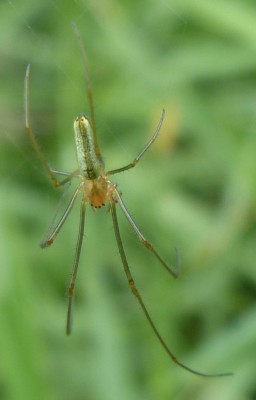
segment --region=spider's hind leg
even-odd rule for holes
[[[144,147],[131,163],[123,167],[113,170],[107,172],[106,175],[111,175],[126,171],[127,170],[128,170],[135,167],[137,165],[141,158],[144,154],[154,142],[156,139],[160,131],[164,118],[165,114],[165,110],[163,108],[162,113],[162,114],[157,127],[154,133],[150,139],[146,144]]]

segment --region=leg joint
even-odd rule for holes
[[[152,251],[153,247],[151,243],[149,242],[144,238],[142,239],[142,243],[148,250]]]
[[[129,284],[130,288],[135,296],[137,297],[138,293],[137,288],[136,288],[134,280],[131,278],[129,280]]]
[[[70,297],[74,296],[73,295],[74,289],[74,283],[71,283],[68,290],[69,296]]]

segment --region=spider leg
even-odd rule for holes
[[[81,170],[77,169],[71,173],[67,173],[65,172],[52,169],[51,170],[52,172],[59,175],[64,175],[67,177],[62,180],[58,182],[58,186],[62,186],[69,182],[75,177],[79,177],[79,173],[80,171]]]
[[[162,112],[162,114],[157,127],[154,133],[150,139],[146,144],[144,147],[133,161],[127,165],[123,167],[113,170],[107,172],[106,175],[111,175],[125,171],[134,167],[137,165],[143,155],[155,141],[159,133],[164,119],[165,113],[165,109],[163,109]]]
[[[29,81],[30,69],[30,65],[29,63],[26,69],[25,80],[25,124],[26,130],[30,138],[32,144],[42,164],[51,180],[54,187],[58,187],[60,185],[59,184],[53,173],[50,168],[36,138],[31,126],[30,120],[29,105]]]
[[[78,173],[81,171],[78,169],[77,169],[73,172],[71,173],[63,171],[58,170],[51,168],[51,171],[55,174],[69,177],[73,178],[74,177],[79,177],[82,175]]]
[[[100,157],[101,155],[97,140],[96,127],[94,108],[93,92],[92,83],[89,71],[88,63],[85,48],[83,44],[79,30],[76,24],[73,21],[72,26],[76,35],[80,49],[84,68],[86,85],[88,101],[89,103],[90,115],[90,119],[93,133],[95,146],[95,150],[96,154]]]
[[[205,374],[197,371],[187,366],[180,362],[169,348],[163,339],[155,325],[145,305],[137,288],[136,287],[135,282],[131,273],[124,250],[119,228],[116,210],[115,200],[110,201],[110,206],[112,217],[115,235],[120,255],[125,272],[129,285],[132,292],[137,299],[150,325],[161,344],[167,353],[174,363],[178,365],[184,369],[196,375],[207,377],[219,377],[231,375],[233,374],[231,373]]]
[[[120,194],[117,189],[116,190],[115,188],[114,193],[115,198],[119,204],[125,216],[139,239],[144,246],[146,248],[153,253],[153,254],[165,269],[174,277],[178,277],[179,273],[179,259],[177,255],[177,250],[176,252],[176,256],[177,260],[176,271],[170,268],[167,264],[160,256],[149,241],[143,236],[127,209],[122,199]]]
[[[60,183],[56,178],[54,174],[58,172],[50,168],[37,140],[31,125],[30,119],[29,104],[29,83],[30,67],[29,63],[26,69],[25,80],[25,91],[24,95],[25,103],[25,127],[33,147],[40,161],[48,175],[54,187],[58,187],[68,182],[77,174],[78,170],[75,171],[62,181]]]
[[[51,245],[54,241],[57,235],[61,229],[63,225],[66,220],[72,209],[76,199],[81,190],[82,184],[82,182],[77,188],[72,197],[69,203],[60,220],[53,230],[51,234],[44,240],[40,243],[41,248],[45,248]]]
[[[70,282],[68,290],[68,310],[67,315],[66,334],[69,335],[71,334],[72,320],[73,298],[78,268],[81,251],[83,239],[84,230],[85,214],[86,205],[85,204],[85,200],[83,199],[81,204],[80,213],[80,221],[78,237],[75,256]]]

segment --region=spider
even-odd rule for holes
[[[80,220],[76,250],[68,292],[68,303],[66,329],[67,336],[71,334],[71,329],[73,301],[77,274],[83,239],[86,206],[89,202],[94,211],[108,203],[112,218],[115,236],[123,267],[131,290],[137,299],[148,322],[162,346],[174,363],[194,374],[206,377],[213,377],[231,375],[228,373],[206,374],[195,370],[187,366],[177,359],[164,340],[152,319],[137,288],[129,267],[120,233],[116,209],[118,204],[136,235],[145,248],[149,250],[163,267],[175,278],[178,276],[178,271],[171,268],[162,258],[152,245],[141,232],[128,211],[116,184],[109,180],[109,176],[134,168],[138,163],[144,154],[151,146],[157,138],[165,116],[165,110],[163,109],[161,117],[155,131],[150,139],[132,162],[120,168],[105,172],[104,163],[97,140],[93,100],[93,93],[85,49],[77,25],[73,25],[80,49],[85,73],[87,94],[90,112],[90,119],[83,114],[79,114],[74,121],[74,130],[78,167],[74,172],[68,173],[53,169],[49,166],[36,138],[30,122],[29,101],[29,87],[30,65],[27,66],[25,77],[25,127],[34,149],[41,163],[52,182],[54,187],[58,188],[68,183],[74,178],[79,178],[80,181],[68,205],[61,218],[50,234],[41,244],[42,249],[52,245],[62,227],[69,215],[79,194],[82,198],[80,209]],[[66,177],[59,181],[55,175],[61,175]]]

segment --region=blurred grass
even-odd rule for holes
[[[73,1],[1,1],[0,10],[1,32],[0,38],[1,60],[0,68],[1,156],[1,204],[0,355],[0,399],[8,399],[171,399],[213,399],[252,400],[256,398],[255,374],[256,284],[255,266],[256,146],[255,125],[256,85],[256,4],[252,1],[135,1]],[[56,208],[60,194],[52,189],[25,135],[23,108],[23,80],[27,62],[31,63],[30,104],[33,126],[49,162],[56,168],[72,171],[76,163],[71,122],[77,114],[87,110],[81,55],[71,25],[72,20],[78,24],[88,55],[94,89],[98,134],[108,170],[121,166],[131,161],[154,130],[164,106],[167,115],[158,141],[135,170],[115,177],[128,207],[142,230],[166,259],[174,259],[175,246],[180,250],[182,262],[182,275],[173,282],[151,256],[140,245],[126,223],[120,218],[121,231],[128,258],[139,288],[160,330],[173,350],[185,364],[204,372],[234,371],[234,377],[210,380],[193,376],[171,363],[153,335],[127,286],[116,246],[110,217],[105,210],[95,213],[88,209],[84,244],[77,285],[73,335],[68,339],[64,333],[67,287],[73,259],[78,227],[78,207],[74,210],[53,247],[43,252],[38,246]]]

